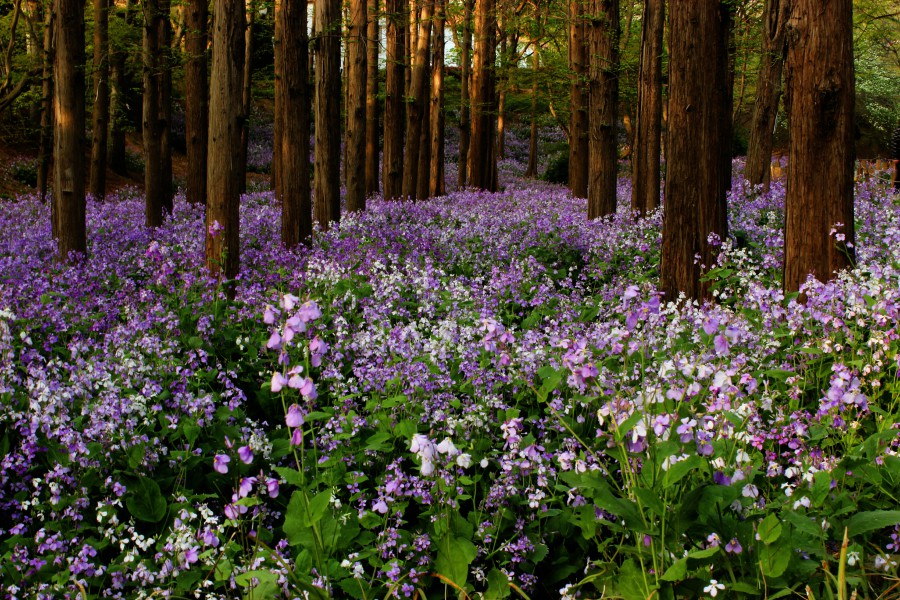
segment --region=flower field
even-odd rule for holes
[[[143,198],[128,193],[88,206],[89,257],[72,267],[55,264],[48,207],[29,197],[0,204],[0,588],[5,598],[650,598],[850,598],[896,597],[900,588],[900,379],[900,199],[879,183],[860,183],[856,192],[857,266],[831,283],[808,282],[805,305],[780,292],[784,189],[777,180],[768,194],[736,185],[729,198],[731,239],[722,241],[718,264],[708,266],[718,300],[714,305],[677,305],[657,292],[661,215],[634,222],[624,179],[616,218],[588,222],[585,202],[550,184],[512,179],[497,195],[463,191],[420,204],[370,201],[370,208],[296,252],[278,245],[280,209],[267,191],[245,195],[241,209],[242,270],[230,299],[203,273],[203,212],[178,199],[171,219],[157,231],[143,228]]]

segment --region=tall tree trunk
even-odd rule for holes
[[[386,91],[384,117],[383,184],[384,198],[389,200],[399,198],[402,192],[403,166],[403,113],[405,93],[404,85],[404,72],[405,48],[404,44],[405,26],[404,0],[385,0],[385,6],[387,27],[386,36],[387,42],[386,55]]]
[[[797,291],[810,274],[822,281],[831,279],[836,271],[852,265],[855,239],[853,193],[855,80],[854,74],[851,0],[833,0],[824,4],[811,0],[795,0],[787,25],[788,46],[785,67],[785,98],[790,120],[790,139],[785,218],[784,290]]]
[[[434,28],[432,44],[433,49],[432,60],[431,102],[430,111],[430,161],[428,195],[432,197],[442,196],[446,193],[445,184],[444,161],[444,130],[445,126],[443,76],[444,72],[445,42],[445,7],[444,0],[436,0]]]
[[[174,192],[173,184],[171,129],[172,111],[172,70],[173,66],[172,49],[171,0],[158,0],[161,13],[156,34],[160,51],[158,66],[158,85],[157,89],[159,96],[157,104],[159,141],[162,206],[164,213],[172,213]]]
[[[772,153],[774,129],[781,93],[781,82],[784,60],[787,20],[790,13],[791,0],[766,0],[763,15],[763,39],[762,66],[757,85],[757,91],[750,131],[747,160],[744,172],[746,178],[751,184],[769,186],[771,171],[770,167]]]
[[[187,177],[186,198],[189,203],[206,204],[206,190],[208,135],[208,112],[207,53],[208,0],[190,0],[186,12],[186,34],[185,43],[187,56],[185,63],[185,132],[188,170]]]
[[[285,51],[282,45],[284,38],[284,3],[291,0],[276,0],[274,8],[275,16],[273,41],[274,55],[274,63],[273,68],[274,76],[273,154],[270,178],[270,184],[276,198],[282,198],[282,190],[281,185],[283,180],[282,169],[283,161],[281,154],[284,141],[285,111],[284,107],[285,97],[284,83]],[[282,225],[283,232],[286,225],[283,220]],[[283,237],[282,242],[290,247]]]
[[[367,0],[350,0],[350,17],[348,25],[347,46],[348,67],[347,74],[347,108],[346,157],[346,203],[348,211],[365,211],[366,197],[365,179],[366,169],[365,157],[366,145],[366,99],[367,53],[366,43],[367,27]]]
[[[538,81],[540,66],[540,46],[535,42],[533,51],[532,64],[531,113],[531,125],[529,143],[529,155],[528,164],[526,169],[525,176],[533,178],[537,176],[538,129],[537,124],[537,109]]]
[[[252,41],[255,24],[257,7],[256,0],[250,0],[248,6],[247,17],[247,24],[245,32],[245,57],[243,65],[243,78],[242,101],[243,124],[241,132],[241,157],[239,167],[243,174],[241,178],[241,193],[245,193],[247,185],[248,156],[250,117],[252,98],[252,58],[253,48]]]
[[[660,190],[662,94],[662,63],[665,1],[661,0],[645,0],[645,7],[643,15],[637,107],[638,111],[634,145],[632,205],[632,210],[643,216],[660,206]]]
[[[143,43],[143,91],[142,134],[144,157],[145,211],[145,224],[149,227],[161,226],[163,222],[164,191],[163,187],[161,135],[159,116],[159,79],[161,50],[159,43],[158,31],[161,12],[159,0],[143,0],[144,20]]]
[[[590,102],[589,153],[588,218],[592,219],[615,213],[617,202],[616,196],[618,159],[616,130],[618,121],[617,117],[619,62],[619,0],[593,0],[590,38],[591,60],[589,83]]]
[[[315,200],[314,204],[315,218],[323,230],[328,230],[332,224],[340,221],[340,137],[337,133],[341,126],[340,104],[338,100],[341,96],[341,11],[340,0],[320,0],[315,7],[315,30],[317,39],[314,47],[316,91],[315,96],[315,169],[314,174]]]
[[[90,193],[96,200],[105,198],[107,159],[107,136],[109,117],[109,92],[108,81],[109,75],[108,26],[109,0],[93,0],[94,21],[93,52],[93,64],[94,72],[93,81],[94,101],[92,115],[92,139],[90,169]]]
[[[510,64],[507,45],[508,41],[508,37],[505,33],[501,38],[499,43],[500,65],[500,73],[497,78],[497,94],[498,98],[497,109],[496,156],[501,160],[505,158],[505,131],[506,133],[505,121],[506,97],[508,84]],[[502,30],[502,23],[500,27]]]
[[[120,175],[127,175],[126,148],[126,126],[128,119],[128,113],[126,97],[127,84],[126,63],[127,52],[123,49],[110,47],[110,122],[109,145],[107,155],[107,162],[110,169]]]
[[[282,243],[289,248],[309,241],[312,233],[312,206],[310,188],[310,105],[308,17],[306,3],[293,0],[281,0],[276,10],[276,26],[280,33],[276,47],[276,63],[281,65],[282,81],[279,105],[282,125],[281,136],[278,144],[281,148],[279,155],[280,165],[273,165],[279,173],[291,175],[280,179],[280,198],[282,202]]]
[[[54,47],[55,5],[47,6],[44,20],[43,43],[43,59],[39,147],[38,158],[37,189],[41,202],[45,202],[49,185],[53,140],[53,70],[55,51]],[[58,238],[55,218],[53,218],[53,237]]]
[[[670,0],[670,33],[671,39],[666,190],[661,255],[660,287],[667,300],[676,300],[681,291],[690,299],[708,297],[708,284],[700,281],[702,268],[714,265],[716,246],[707,242],[711,233],[723,240],[727,234],[725,177],[723,155],[729,153],[731,141],[722,125],[725,112],[730,120],[730,104],[727,94],[727,46],[730,21],[727,2],[720,0]]]
[[[367,71],[366,80],[365,123],[365,196],[377,194],[379,187],[379,142],[378,111],[379,67],[378,63],[379,55],[379,0],[369,0],[367,29],[366,62]]]
[[[425,104],[428,53],[430,40],[431,19],[433,0],[425,0],[421,9],[421,21],[418,28],[418,33],[415,37],[417,44],[414,63],[412,68],[411,83],[407,105],[406,148],[406,158],[404,163],[402,195],[406,198],[415,198],[417,194],[417,178],[419,174],[420,146],[422,135]]]
[[[586,85],[588,60],[587,47],[587,33],[584,0],[569,0],[570,15],[569,36],[569,61],[572,77],[570,96],[571,107],[569,129],[569,186],[574,197],[586,199],[588,194],[589,126],[589,118],[588,107],[589,97]]]
[[[460,57],[461,67],[460,98],[459,147],[457,188],[461,189],[468,185],[468,159],[470,143],[471,123],[471,101],[470,92],[471,64],[472,30],[472,14],[475,0],[463,0],[464,13],[463,18],[462,44]]]
[[[53,200],[59,262],[68,262],[71,252],[86,253],[86,212],[83,147],[85,135],[84,13],[82,0],[56,0],[56,48],[54,64],[54,181]]]
[[[239,205],[242,174],[235,166],[239,163],[242,122],[242,85],[244,52],[245,5],[243,0],[215,0],[210,91],[209,146],[207,180],[206,239],[206,267],[215,276],[229,280],[236,276],[239,268]]]
[[[472,187],[495,192],[496,157],[495,152],[495,139],[496,129],[494,120],[496,107],[495,88],[496,19],[495,10],[495,0],[475,0],[475,41],[473,67],[472,98],[472,122],[469,155],[469,179]]]

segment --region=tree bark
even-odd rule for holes
[[[43,60],[39,148],[38,157],[37,189],[41,203],[46,200],[50,175],[53,140],[53,70],[55,51],[54,45],[55,11],[55,6],[51,5],[46,8],[43,36]],[[58,238],[55,219],[53,219],[53,237]]]
[[[537,111],[538,79],[540,67],[540,49],[539,44],[535,43],[533,48],[532,63],[531,111],[531,123],[529,143],[529,155],[528,164],[524,176],[533,178],[537,176],[538,131],[537,122]]]
[[[82,0],[56,0],[56,44],[54,64],[54,187],[53,194],[55,226],[59,262],[69,261],[73,252],[86,253],[86,212],[83,147],[85,135],[84,13]]]
[[[315,168],[314,175],[315,197],[314,205],[315,217],[323,231],[327,231],[332,225],[340,220],[340,137],[337,133],[341,127],[340,103],[341,91],[341,11],[340,0],[320,0],[315,7],[315,25],[316,39],[314,48],[316,89],[315,100]]]
[[[386,89],[384,121],[383,180],[384,198],[390,200],[400,198],[402,190],[403,168],[403,111],[405,94],[404,83],[404,62],[405,58],[404,39],[405,25],[404,0],[385,0],[387,29],[386,34],[387,43],[386,54]]]
[[[642,216],[656,209],[660,204],[660,190],[662,94],[662,62],[665,1],[661,0],[645,0],[645,7],[643,15],[637,107],[638,112],[634,143],[632,209]]]
[[[245,6],[243,0],[215,0],[210,93],[209,145],[207,179],[206,241],[206,267],[215,276],[229,280],[236,276],[239,268],[239,204],[242,173],[235,166],[239,164],[242,121],[242,85],[244,50]]]
[[[308,65],[309,57],[308,18],[306,2],[294,0],[281,0],[276,10],[276,26],[280,32],[279,42],[276,46],[276,63],[281,65],[282,81],[279,106],[282,129],[279,145],[281,150],[278,156],[280,164],[274,165],[279,173],[289,173],[290,177],[281,178],[280,197],[282,204],[282,243],[289,248],[309,241],[312,234],[312,206],[310,188],[310,91]]]
[[[250,117],[252,98],[252,59],[253,48],[252,41],[255,24],[257,5],[256,0],[249,0],[247,15],[247,23],[245,31],[245,56],[243,67],[242,109],[243,121],[241,133],[241,151],[240,168],[242,172],[241,183],[241,193],[246,193],[247,184],[248,154]]]
[[[142,135],[144,156],[145,224],[149,227],[157,227],[162,225],[164,217],[165,195],[163,172],[162,124],[159,118],[160,108],[160,93],[161,55],[162,51],[159,34],[162,18],[161,5],[159,0],[144,0],[143,65]]]
[[[495,80],[496,27],[495,0],[475,0],[475,41],[473,65],[472,122],[469,155],[469,182],[472,187],[490,191],[496,191],[495,119],[496,115]]]
[[[587,39],[584,8],[584,0],[569,0],[570,15],[569,34],[569,60],[572,76],[570,95],[571,107],[569,129],[569,186],[575,198],[587,198],[588,192],[589,129],[588,94],[585,83],[587,78]]]
[[[107,158],[107,136],[109,117],[109,88],[108,84],[109,72],[108,22],[109,6],[108,0],[93,0],[94,21],[93,50],[93,65],[94,71],[93,80],[94,102],[92,113],[92,139],[90,169],[90,194],[97,200],[105,198]]]
[[[275,16],[273,42],[274,66],[273,64],[274,78],[273,90],[274,95],[273,136],[273,154],[270,178],[270,184],[276,198],[282,198],[282,190],[281,186],[283,178],[281,171],[283,161],[281,155],[284,138],[285,113],[284,68],[286,57],[283,45],[284,35],[283,27],[285,18],[283,14],[285,0],[276,0],[274,4]],[[283,220],[282,225],[283,232],[285,225]],[[287,245],[283,236],[282,241]]]
[[[468,183],[468,167],[471,126],[471,102],[470,93],[471,63],[472,29],[472,14],[475,0],[463,0],[463,21],[462,44],[460,57],[461,67],[460,97],[459,146],[457,188],[464,189]]]
[[[851,0],[834,0],[824,3],[807,0],[795,0],[787,24],[787,54],[785,66],[785,99],[790,121],[789,165],[785,206],[785,239],[784,288],[786,292],[798,290],[810,274],[822,281],[831,279],[837,271],[852,265],[855,239],[853,193],[855,80],[854,74]]]
[[[365,193],[366,197],[379,193],[379,142],[378,113],[379,67],[378,63],[379,55],[379,0],[369,0],[369,11],[367,27],[366,65],[367,69],[366,82],[365,121]]]
[[[425,114],[425,101],[428,53],[430,42],[431,19],[433,0],[426,0],[421,9],[421,19],[418,33],[415,37],[417,44],[411,76],[411,82],[407,106],[406,147],[406,158],[404,162],[402,194],[404,198],[415,198],[417,194],[417,179],[419,175],[420,150]]]
[[[445,184],[444,162],[445,158],[444,149],[444,130],[445,126],[443,81],[444,71],[445,37],[444,33],[445,25],[445,5],[443,0],[435,0],[435,18],[432,45],[433,49],[432,60],[432,75],[430,115],[430,161],[428,195],[432,197],[442,196],[446,193]]]
[[[156,32],[160,53],[158,67],[158,91],[159,97],[157,105],[158,111],[158,128],[160,139],[160,162],[162,205],[163,211],[168,214],[172,212],[174,191],[173,186],[172,153],[171,132],[172,110],[172,70],[173,66],[172,53],[171,0],[158,0],[161,13]]]
[[[670,34],[671,38],[666,191],[661,256],[660,288],[668,300],[676,300],[680,291],[690,299],[709,297],[709,285],[700,281],[702,270],[714,265],[716,245],[709,243],[710,233],[722,240],[727,235],[725,174],[722,156],[730,153],[731,140],[723,123],[725,116],[730,120],[730,103],[727,94],[727,49],[730,20],[727,2],[718,0],[671,0],[670,5]]]
[[[347,40],[347,57],[348,61],[347,80],[347,96],[346,165],[346,205],[348,211],[364,211],[366,204],[366,119],[367,37],[367,0],[351,0]]]
[[[766,0],[763,15],[763,39],[762,66],[757,85],[757,91],[750,131],[747,160],[744,172],[745,178],[753,185],[763,185],[768,189],[771,176],[771,162],[774,130],[781,93],[781,81],[783,69],[785,48],[785,36],[791,0]]]
[[[189,203],[206,204],[206,186],[208,139],[208,116],[207,49],[208,5],[206,0],[190,0],[185,13],[187,29],[185,43],[187,56],[185,63],[185,127],[187,162],[188,166],[186,186],[186,198]]]
[[[619,53],[619,0],[593,0],[590,37],[591,59],[589,83],[590,102],[589,151],[588,219],[592,219],[615,213],[617,204],[616,192],[618,159],[616,130],[617,124]]]

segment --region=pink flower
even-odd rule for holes
[[[228,466],[227,466],[230,461],[230,457],[226,455],[221,454],[217,454],[214,458],[214,470],[220,473],[220,474],[224,474],[228,472]]]
[[[271,390],[273,393],[277,393],[281,391],[285,385],[289,385],[289,381],[279,372],[274,372],[271,382]]]
[[[242,462],[249,464],[253,461],[254,457],[253,453],[250,447],[246,445],[238,448],[238,455]]]
[[[300,406],[296,404],[292,404],[289,408],[286,417],[286,423],[288,427],[295,428],[300,427],[305,423],[304,415]]]

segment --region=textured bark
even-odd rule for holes
[[[85,193],[83,145],[85,136],[84,16],[82,0],[56,0],[56,43],[54,65],[54,186],[53,193],[55,228],[59,262],[69,261],[71,252],[86,253]]]
[[[243,0],[215,0],[210,91],[209,145],[207,179],[206,239],[206,267],[214,275],[229,281],[236,276],[239,268],[239,204],[242,173],[235,167],[240,159],[240,139],[242,124],[242,84],[244,53],[245,6]]]
[[[589,91],[590,97],[588,219],[612,214],[616,212],[617,163],[618,159],[616,130],[617,122],[619,51],[619,0],[593,0],[591,7]]]
[[[726,2],[718,0],[671,0],[670,5],[670,57],[667,168],[661,262],[660,286],[667,300],[676,300],[680,291],[690,299],[708,297],[708,284],[700,282],[701,268],[714,264],[715,246],[707,242],[711,233],[722,239],[727,235],[725,173],[723,155],[729,154],[731,141],[724,120],[730,120],[730,103],[727,94],[727,48],[730,19]]]
[[[460,94],[459,145],[458,168],[457,187],[462,190],[468,183],[468,157],[470,144],[471,122],[471,101],[470,94],[471,62],[472,30],[472,13],[474,5],[474,0],[463,0],[463,20],[462,43],[460,53],[461,71]]]
[[[505,125],[506,107],[506,97],[508,85],[509,71],[512,67],[509,57],[509,53],[507,45],[508,40],[505,34],[501,37],[499,45],[500,65],[500,72],[497,78],[497,113],[496,154],[499,160],[505,158],[505,137],[506,129]],[[497,26],[503,30],[502,24]]]
[[[386,21],[387,25],[386,38],[387,42],[386,53],[386,88],[384,118],[383,181],[383,197],[389,200],[399,198],[401,194],[403,170],[403,112],[405,92],[404,86],[405,34],[405,25],[404,0],[385,0]]]
[[[662,68],[663,36],[665,20],[664,13],[665,4],[663,0],[645,0],[643,16],[637,104],[637,120],[634,145],[633,170],[632,210],[643,216],[660,206],[660,186],[662,95]]]
[[[108,0],[93,0],[94,25],[93,46],[93,82],[94,102],[92,112],[92,138],[90,168],[90,193],[96,200],[105,198],[107,158],[107,137],[109,118],[109,70],[108,26],[109,4]]]
[[[367,67],[367,0],[351,0],[347,37],[347,50],[346,54],[348,63],[347,78],[347,125],[345,146],[346,150],[346,205],[348,211],[365,211],[366,199],[366,164],[365,160],[366,142],[366,89]]]
[[[379,53],[379,0],[369,0],[367,29],[366,86],[365,117],[366,126],[365,139],[365,195],[369,196],[379,193],[379,142],[378,113],[379,67],[378,63]]]
[[[40,125],[40,133],[38,157],[37,189],[41,202],[45,202],[49,185],[53,138],[53,64],[55,51],[54,47],[55,7],[51,5],[47,7],[44,19],[43,44],[43,62]],[[55,218],[53,224],[53,236],[57,237]]]
[[[754,185],[762,184],[768,188],[771,176],[771,163],[774,129],[782,87],[781,82],[783,69],[785,46],[785,35],[791,0],[766,0],[763,16],[763,41],[762,66],[757,85],[757,93],[750,130],[747,159],[744,173],[747,180]]]
[[[445,183],[444,162],[445,158],[444,147],[444,130],[445,126],[443,81],[444,71],[445,37],[444,33],[445,23],[444,0],[436,0],[435,7],[435,18],[432,45],[432,69],[430,115],[430,158],[428,195],[434,197],[446,194]]]
[[[810,274],[822,281],[830,280],[836,271],[851,266],[855,239],[853,193],[855,83],[854,78],[851,0],[832,0],[826,3],[810,0],[795,0],[787,25],[787,56],[785,66],[785,102],[790,116],[790,140],[785,209],[784,291],[797,291]],[[837,229],[843,240],[831,234],[833,228]]]
[[[172,110],[172,49],[171,0],[158,0],[161,14],[157,24],[158,28],[156,32],[160,53],[158,67],[158,85],[157,89],[159,96],[157,104],[158,110],[157,120],[160,139],[160,149],[161,196],[163,212],[172,213],[174,192],[173,184],[171,130]]]
[[[278,103],[282,124],[280,142],[279,165],[274,165],[280,173],[291,174],[281,180],[279,197],[282,202],[282,243],[289,248],[309,241],[312,233],[312,207],[310,187],[310,91],[308,67],[309,56],[308,19],[305,1],[282,0],[277,10],[276,21],[280,35],[276,50],[276,64],[281,64],[282,82]]]
[[[316,35],[315,52],[315,118],[314,215],[323,231],[340,220],[340,137],[337,133],[341,127],[340,103],[341,91],[341,11],[340,0],[319,0],[315,9],[315,29]]]
[[[284,65],[285,57],[283,45],[284,34],[283,30],[285,17],[282,13],[285,9],[284,0],[278,0],[274,3],[275,17],[273,39],[273,46],[274,62],[273,66],[274,78],[273,88],[274,96],[273,133],[273,154],[270,178],[270,184],[276,198],[282,198],[281,184],[283,179],[281,172],[283,162],[281,156],[284,134],[285,115],[284,104]],[[285,226],[283,221],[282,225],[283,231]]]
[[[475,0],[475,40],[473,64],[472,99],[472,122],[469,155],[469,182],[472,187],[495,192],[496,187],[495,122],[496,113],[495,80],[496,27],[495,0]]]
[[[570,97],[569,150],[569,186],[574,197],[586,198],[588,189],[589,129],[588,94],[586,86],[588,57],[587,50],[587,39],[583,0],[569,0],[570,15],[569,36],[569,62],[572,73]]]
[[[208,37],[207,32],[208,10],[207,0],[189,0],[186,12],[186,29],[185,44],[187,56],[185,62],[185,128],[187,164],[186,198],[188,202],[206,204],[206,188],[208,137],[208,93],[206,51]]]
[[[245,58],[243,66],[242,112],[243,116],[241,135],[241,154],[239,166],[242,173],[241,180],[241,193],[246,192],[246,183],[249,137],[250,117],[252,98],[252,64],[251,60],[253,50],[252,41],[255,24],[255,15],[257,10],[257,4],[255,0],[250,0],[247,13],[247,23],[245,31]]]
[[[533,49],[532,66],[531,109],[531,122],[529,144],[529,155],[528,164],[525,173],[525,177],[536,177],[537,173],[538,130],[537,123],[537,114],[538,76],[540,68],[540,60],[539,45],[535,44]]]
[[[406,198],[413,198],[417,196],[417,183],[419,174],[420,152],[425,114],[425,97],[426,93],[428,52],[430,43],[431,17],[433,4],[431,0],[426,0],[421,9],[421,21],[418,28],[418,33],[414,37],[417,43],[414,62],[412,68],[411,81],[408,101],[406,107],[407,112],[406,141],[405,145],[406,157],[404,161],[402,195]]]
[[[157,33],[161,16],[159,0],[143,0],[144,23],[143,38],[143,76],[142,135],[144,158],[145,224],[149,227],[157,227],[163,224],[163,197],[161,131],[159,119],[159,78],[161,50]]]

